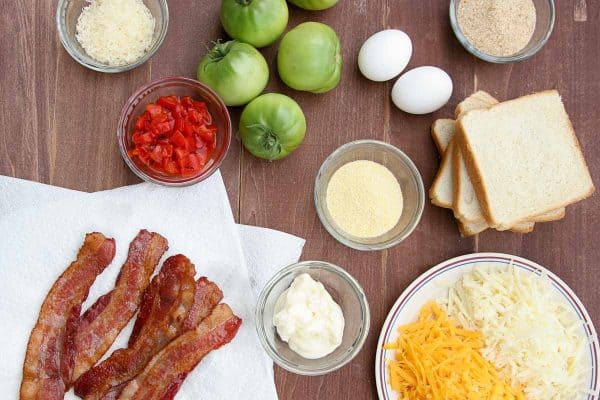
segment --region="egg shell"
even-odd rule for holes
[[[431,66],[423,66],[411,70],[402,75],[393,86],[391,94],[393,103],[401,110],[412,114],[427,114],[436,111],[445,105],[451,97],[453,89],[452,79],[446,72],[439,68]]]
[[[392,79],[400,74],[405,68],[409,62],[412,54],[412,43],[410,37],[401,30],[390,29],[377,32],[366,40],[359,51],[358,60],[359,69],[364,76],[370,80],[380,82]]]

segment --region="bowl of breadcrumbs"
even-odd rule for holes
[[[450,19],[453,30],[460,43],[473,55],[485,61],[496,63],[511,63],[524,60],[533,56],[546,44],[553,30],[555,18],[555,8],[553,0],[450,0]]]

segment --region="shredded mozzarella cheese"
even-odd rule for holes
[[[153,16],[142,0],[92,0],[81,12],[76,27],[76,38],[89,56],[98,61],[113,66],[129,64],[141,58],[151,46],[154,33],[155,21]]]
[[[464,275],[450,290],[445,306],[449,316],[456,319],[465,329],[480,330],[485,338],[485,346],[482,350],[483,356],[494,364],[504,376],[511,379],[514,384],[523,385],[526,397],[531,400],[571,400],[586,392],[585,385],[590,372],[585,366],[584,352],[590,340],[582,334],[582,324],[564,300],[559,299],[547,276],[539,276],[519,271],[515,267],[495,268],[478,268]]]

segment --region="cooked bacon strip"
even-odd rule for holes
[[[160,259],[168,247],[167,240],[159,234],[141,230],[136,237],[130,244],[128,257],[120,272],[113,290],[98,300],[82,318],[81,325],[75,337],[75,353],[73,370],[70,382],[74,381],[96,363],[110,347],[120,332],[127,324],[137,310],[143,294]]]
[[[135,324],[134,330],[138,339],[131,344],[128,348],[116,350],[111,356],[82,375],[75,383],[75,394],[88,400],[94,400],[101,399],[112,389],[126,383],[140,373],[153,356],[163,348],[174,338],[181,334],[183,330],[183,324],[195,300],[196,283],[194,282],[195,268],[188,258],[182,255],[177,255],[169,258],[165,261],[159,274],[154,277],[144,294],[139,316]]]
[[[194,302],[184,322],[184,331],[195,329],[202,320],[210,315],[212,311],[220,302],[223,298],[223,294],[220,288],[214,283],[210,281],[205,277],[201,277],[196,281]]]
[[[81,376],[75,384],[75,393],[87,400],[99,399],[106,400],[113,400],[117,398],[126,383],[140,373],[154,355],[160,351],[167,343],[182,332],[187,331],[186,324],[194,323],[193,328],[198,325],[198,321],[209,315],[212,310],[221,300],[223,296],[222,292],[218,286],[203,276],[196,281],[194,287],[193,303],[188,306],[189,311],[184,311],[187,315],[184,320],[178,319],[178,329],[165,332],[161,331],[169,328],[171,318],[166,312],[152,313],[157,291],[156,277],[145,292],[141,307],[130,339],[128,349],[116,351],[107,359]],[[172,261],[173,257],[166,261],[161,271],[162,275],[168,262]],[[180,262],[190,262],[183,256],[178,256]],[[169,339],[161,341],[161,334]],[[172,311],[177,307],[173,306]]]
[[[86,235],[84,242],[78,253],[77,257],[55,282],[43,302],[37,322],[30,335],[23,370],[23,378],[20,390],[20,400],[41,399],[47,400],[63,399],[72,364],[74,331],[76,333],[81,306],[97,276],[109,265],[115,254],[115,242],[100,233],[91,233]]]
[[[210,352],[230,342],[235,336],[241,324],[241,319],[234,315],[229,306],[225,304],[217,305],[210,315],[199,324],[197,328],[182,335],[175,339],[151,360],[142,373],[129,383],[120,395],[118,400],[160,400],[172,398],[176,393],[179,387],[177,380],[189,372]]]
[[[196,283],[196,297],[194,304],[187,317],[183,327],[185,331],[195,329],[204,318],[208,317],[214,308],[223,298],[223,293],[217,285],[211,282],[206,277],[200,277]],[[184,381],[188,375],[188,371],[180,374],[171,382],[161,400],[172,400],[179,390]],[[116,398],[104,398],[101,400],[116,400]],[[211,300],[207,302],[203,301],[204,298]]]
[[[196,281],[196,294],[194,304],[187,317],[184,323],[184,331],[188,331],[196,328],[201,321],[210,315],[215,306],[222,300],[223,294],[219,287],[203,276]],[[184,381],[188,375],[188,371],[178,375],[168,386],[161,400],[172,400],[179,390]],[[101,400],[116,400],[118,397],[110,398],[106,397]]]
[[[173,400],[181,387],[181,386],[188,375],[188,373],[187,372],[179,375],[170,383],[160,400]]]

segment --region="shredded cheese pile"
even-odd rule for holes
[[[404,400],[497,400],[524,399],[522,392],[512,387],[510,383],[500,378],[493,365],[482,357],[480,350],[484,344],[484,338],[480,332],[465,330],[457,327],[454,321],[448,319],[444,311],[435,303],[431,302],[422,308],[417,322],[399,328],[399,336],[396,342],[386,344],[384,348],[395,350],[395,360],[389,360],[387,365],[392,389],[400,394],[400,398]]]
[[[585,367],[584,351],[590,340],[582,334],[581,324],[567,304],[559,299],[548,278],[519,271],[514,267],[500,268],[496,266],[488,269],[480,268],[464,275],[449,292],[446,308],[449,316],[457,320],[462,327],[481,331],[486,339],[482,354],[498,368],[504,377],[510,377],[514,383],[523,386],[526,397],[531,400],[571,400],[585,393],[586,381],[590,371]]]
[[[129,64],[141,58],[151,46],[154,33],[155,21],[153,16],[142,0],[91,0],[88,6],[83,9],[78,19],[76,27],[76,38],[89,56],[100,62],[113,66]]]

